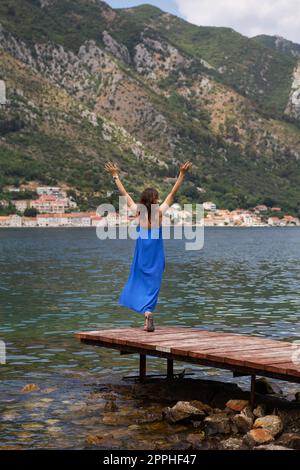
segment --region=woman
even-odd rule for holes
[[[139,234],[136,243],[134,256],[128,280],[121,294],[119,301],[120,305],[127,307],[139,313],[144,314],[145,319],[144,324],[144,330],[148,332],[155,331],[153,315],[157,302],[165,266],[165,261],[162,231],[162,221],[163,215],[171,205],[177,192],[182,184],[186,174],[193,165],[188,161],[181,166],[179,175],[173,188],[163,203],[159,207],[159,194],[154,188],[147,188],[142,192],[140,203],[136,204],[125,189],[120,179],[119,170],[116,164],[110,162],[105,165],[106,171],[111,174],[116,184],[121,195],[126,197],[126,201],[129,208],[138,218],[138,225],[137,230]]]

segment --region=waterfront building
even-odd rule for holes
[[[217,208],[215,203],[208,201],[203,203],[203,207],[205,211],[214,212],[216,212]]]

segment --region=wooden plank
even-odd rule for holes
[[[119,344],[124,345],[133,343],[137,346],[141,344],[149,342],[152,337],[151,342],[155,341],[159,341],[159,339],[167,339],[169,336],[174,337],[174,330],[166,331],[162,330],[157,332],[149,333],[145,332],[140,329],[134,329],[134,331],[124,331],[118,330],[117,334],[114,332],[100,331],[92,332],[88,334],[81,333],[77,335],[81,339],[100,340],[98,341],[114,342],[115,344]],[[178,331],[177,335],[180,334]]]
[[[252,352],[261,351],[269,351],[273,349],[277,349],[278,345],[277,344],[269,345],[263,345],[249,342],[244,344],[242,342],[241,344],[231,348],[230,349],[231,352],[240,352],[249,351],[252,355]],[[219,352],[224,354],[229,351],[227,346],[220,345],[220,347],[216,348],[213,345],[209,346],[205,347],[205,351],[207,351],[210,353]],[[177,349],[177,347],[171,350],[172,352],[176,353],[177,351],[180,352],[181,350],[180,345]]]
[[[229,350],[227,346],[230,346],[230,352],[238,351],[263,350],[268,350],[278,348],[278,342],[273,341],[273,342],[266,344],[261,342],[248,340],[242,341],[239,340],[233,347],[231,341],[219,341],[217,345],[213,344],[209,342],[198,344],[196,344],[196,348],[194,348],[193,344],[189,345],[188,344],[182,347],[181,343],[170,349],[173,354],[180,353],[183,351],[189,351],[193,352],[198,351],[208,351],[212,353],[216,351],[217,352],[222,352],[224,353]]]
[[[164,343],[167,345],[169,345],[173,346],[174,344],[179,345],[179,344],[187,347],[188,348],[194,346],[199,346],[199,349],[201,346],[205,347],[212,344],[213,340],[213,338],[204,340],[200,339],[197,335],[195,336],[190,337],[182,336],[178,336],[171,339],[168,337],[161,339],[157,342],[157,344]],[[228,337],[228,338],[221,341],[218,338],[218,344],[232,344],[232,338]],[[213,347],[216,347],[215,343]]]
[[[121,335],[123,336],[136,337],[136,335],[143,335],[150,334],[143,331],[143,329],[135,327],[135,328],[106,329],[87,332],[81,332],[75,333],[75,336],[80,339],[114,338],[118,339]],[[159,336],[163,334],[174,334],[174,328],[157,327],[154,333],[150,333],[155,337]],[[186,332],[189,328],[176,328],[176,332]]]
[[[199,341],[198,339],[198,335],[188,338],[184,335],[183,337],[176,335],[170,337],[170,335],[162,336],[156,339],[151,335],[153,334],[146,333],[146,336],[130,337],[123,337],[122,344],[127,345],[136,346],[136,347],[140,346],[144,347],[148,349],[152,349],[160,346],[164,346],[164,342],[166,347],[178,342],[180,340],[190,341],[195,342]],[[211,339],[205,341],[207,342],[211,342],[212,336]]]
[[[296,377],[300,377],[300,365],[298,365],[298,366],[291,362],[284,362],[286,363],[274,364],[269,364],[266,366],[266,370],[274,373],[278,372],[295,376]]]
[[[239,371],[245,373],[272,376],[278,376],[283,380],[285,376],[290,382],[293,378],[299,382],[300,376],[300,365],[296,365],[291,361],[295,346],[287,342],[272,340],[255,336],[240,335],[233,333],[226,333],[180,327],[158,327],[154,333],[148,333],[137,327],[132,328],[105,329],[88,332],[80,332],[75,335],[80,340],[98,344],[102,347],[115,348],[122,350],[123,345],[126,352],[126,344],[131,353],[137,352],[141,355],[149,354],[168,358],[170,376],[172,361],[177,358],[191,362],[226,369]],[[144,359],[142,359],[141,366],[143,376]]]

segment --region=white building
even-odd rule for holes
[[[64,214],[67,219],[67,224],[68,226],[79,227],[87,227],[91,226],[91,217],[89,213],[72,213],[68,214]]]
[[[204,202],[203,205],[204,210],[207,211],[212,212],[216,212],[217,208],[215,203],[208,201],[209,202]]]
[[[36,192],[39,196],[45,195],[50,196],[62,197],[66,197],[66,192],[64,191],[59,187],[56,187],[47,186],[43,187],[37,187]]]
[[[66,210],[71,209],[76,209],[77,205],[75,201],[73,201],[68,198],[59,198],[55,196],[51,195],[50,196],[46,195],[42,195],[36,200],[31,201],[30,206],[36,209],[41,213],[50,214],[64,214]]]
[[[280,226],[281,224],[281,222],[279,218],[277,217],[269,217],[268,220],[268,225],[271,226]]]
[[[37,226],[42,227],[54,227],[67,226],[68,224],[68,220],[65,214],[38,214],[36,218],[37,220]]]

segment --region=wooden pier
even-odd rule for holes
[[[228,370],[232,371],[234,376],[251,376],[251,402],[254,406],[255,398],[255,379],[257,375],[273,378],[290,382],[300,383],[300,351],[297,355],[297,350],[300,346],[287,342],[258,337],[201,330],[197,329],[177,327],[159,327],[152,333],[148,333],[139,328],[106,329],[87,332],[81,332],[74,334],[82,343],[119,350],[121,354],[140,354],[140,364],[139,377],[141,382],[146,380],[146,356],[151,356],[167,358],[167,375],[169,379],[173,378],[173,366],[174,360],[189,363]]]

